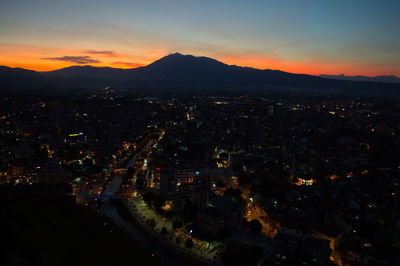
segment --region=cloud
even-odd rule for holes
[[[117,62],[113,62],[112,65],[124,65],[132,67],[137,67],[144,66],[144,64],[139,63],[135,63],[127,62],[115,61]]]
[[[112,57],[116,57],[120,56],[115,52],[110,50],[86,50],[86,53],[92,54],[101,55]]]
[[[60,57],[42,58],[43,59],[49,60],[62,61],[71,62],[79,64],[98,63],[102,62],[98,60],[90,57],[91,56],[62,56],[64,57]]]

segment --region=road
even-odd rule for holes
[[[128,222],[121,217],[114,206],[110,205],[108,200],[102,203],[102,213],[111,219],[115,224],[121,228],[137,241],[141,246],[150,251],[156,255],[162,257],[165,262],[164,266],[165,265],[174,265],[181,266],[186,265],[173,255],[166,250],[157,245],[155,245],[140,231],[131,223]],[[134,258],[132,263],[134,264]]]
[[[112,220],[117,225],[124,230],[139,243],[146,249],[163,258],[165,265],[175,265],[179,266],[186,265],[175,256],[171,255],[171,253],[157,245],[155,245],[141,232],[132,224],[128,222],[121,217],[117,211],[115,207],[110,204],[108,197],[103,197],[101,207],[101,212]],[[116,175],[106,187],[104,191],[106,195],[110,196],[115,194],[119,190],[122,180],[122,175]],[[147,145],[142,145],[141,149],[134,154],[131,159],[125,165],[127,168],[131,166],[135,165],[137,156],[144,150]],[[148,144],[150,136],[145,143]]]
[[[122,168],[126,169],[135,165],[137,157],[141,154],[146,147],[151,143],[151,137],[156,133],[154,132],[150,134],[149,134],[142,143],[138,145],[139,149],[133,154],[131,159],[129,159],[126,163],[122,163],[120,164]],[[120,174],[113,177],[111,181],[106,187],[104,191],[106,195],[110,196],[115,194],[119,189],[121,185],[122,179],[123,174]],[[106,198],[102,201],[107,200]]]
[[[246,218],[249,222],[250,221],[254,219],[258,220],[261,223],[262,227],[262,233],[268,237],[271,238],[275,237],[277,233],[277,229],[273,226],[274,221],[271,220],[266,212],[260,207],[258,205],[253,199],[249,197],[250,192],[249,189],[241,188],[239,184],[236,179],[235,181],[232,181],[231,185],[233,189],[240,189],[242,192],[242,197],[246,202],[246,208],[245,210]]]
[[[118,175],[114,176],[110,183],[107,186],[105,190],[105,195],[113,195],[119,190],[122,180],[122,175]]]
[[[214,261],[214,265],[219,263],[214,260],[214,257],[218,257],[216,249],[210,248],[208,247],[208,243],[198,240],[194,238],[190,235],[186,233],[183,229],[175,231],[172,227],[172,220],[168,220],[168,219],[151,208],[139,197],[132,197],[128,204],[129,209],[130,208],[131,212],[143,226],[148,228],[149,231],[157,232],[157,237],[164,240],[167,244],[173,248],[178,249],[182,251],[185,246],[185,240],[188,238],[192,239],[194,244],[193,248],[189,250],[191,251],[185,250],[184,252],[195,256],[202,260],[206,260],[209,262]],[[160,231],[164,226],[168,232],[167,237],[161,237]],[[154,230],[151,229],[151,225],[146,221],[153,219],[155,222]],[[176,244],[176,238],[180,238],[182,240],[180,244]],[[170,236],[173,239],[169,239]]]
[[[137,221],[141,223],[143,227],[146,227],[150,232],[155,232],[156,237],[164,241],[164,243],[173,248],[194,256],[201,260],[214,261],[214,257],[216,257],[217,250],[208,248],[200,245],[202,241],[197,240],[193,238],[189,235],[182,232],[178,230],[176,232],[172,227],[172,220],[169,220],[165,217],[156,212],[154,209],[148,207],[147,205],[140,196],[134,196],[129,199],[127,205],[130,209],[131,213],[135,216]],[[194,244],[193,248],[189,250],[185,250],[185,239],[190,238],[193,240]],[[164,226],[168,232],[167,237],[164,237],[159,233]],[[164,130],[161,130],[161,133],[155,145],[161,140],[164,134]],[[153,229],[151,225],[146,221],[153,220],[155,221],[155,226]],[[135,167],[134,175],[141,170],[145,170],[145,168],[137,169]],[[178,244],[176,243],[176,239],[177,237],[183,240]],[[152,151],[151,148],[147,154],[147,160]],[[143,148],[144,150],[147,145]]]

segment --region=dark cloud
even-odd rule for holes
[[[111,57],[115,57],[119,55],[113,51],[109,50],[86,50],[87,53],[92,54],[103,55]]]
[[[98,60],[90,57],[91,56],[62,56],[64,57],[59,57],[43,58],[41,59],[60,61],[64,61],[71,62],[79,64],[98,63],[102,62]]]
[[[112,63],[114,65],[124,65],[134,67],[139,67],[144,65],[145,64],[138,63],[124,62],[120,61],[117,61]]]

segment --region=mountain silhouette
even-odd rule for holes
[[[400,78],[396,76],[392,75],[381,75],[372,77],[368,76],[346,76],[342,74],[340,75],[329,75],[323,74],[318,76],[321,76],[319,77],[334,79],[346,80],[355,81],[367,81],[374,82],[393,83],[400,83]]]
[[[18,68],[12,68],[4,66],[0,66],[0,87],[1,91],[7,90],[8,91],[20,90],[23,89],[23,90],[28,89],[28,90],[40,87],[46,82],[45,76],[35,71]]]
[[[3,82],[15,82],[17,78],[18,79],[27,80],[36,80],[44,78],[41,74],[37,72],[32,70],[28,70],[20,68],[13,68],[5,66],[0,66],[0,81]]]
[[[4,84],[2,76],[4,71],[8,81],[16,79],[19,74],[25,79],[29,77],[38,80],[31,83],[42,81],[57,87],[61,82],[65,86],[83,87],[93,84],[116,84],[120,86],[130,86],[135,85],[153,88],[178,88],[188,90],[195,88],[222,89],[262,89],[295,88],[308,90],[341,93],[366,94],[397,94],[400,90],[400,83],[388,84],[373,82],[359,82],[327,78],[303,74],[294,74],[276,70],[263,70],[226,64],[211,58],[174,53],[166,56],[146,66],[129,69],[121,69],[108,67],[78,66],[72,66],[53,71],[39,73],[34,71],[10,69],[6,67],[0,68],[0,87]],[[10,71],[14,74],[6,74]]]
[[[64,68],[57,70],[47,72],[43,72],[43,76],[44,75],[48,77],[69,78],[79,78],[100,79],[111,79],[115,80],[122,79],[129,76],[127,73],[128,69],[123,69],[107,67],[95,67],[88,65],[84,66],[72,66]]]

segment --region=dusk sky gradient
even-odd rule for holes
[[[221,0],[217,1],[163,0],[130,1],[118,0],[71,0],[67,1],[43,0],[0,0],[0,65],[44,71],[80,64],[126,68],[130,68],[148,64],[161,57],[174,52],[212,57],[225,63],[264,69],[277,69],[294,73],[364,75],[400,75],[400,0],[326,0],[312,1],[305,0],[247,1]]]

